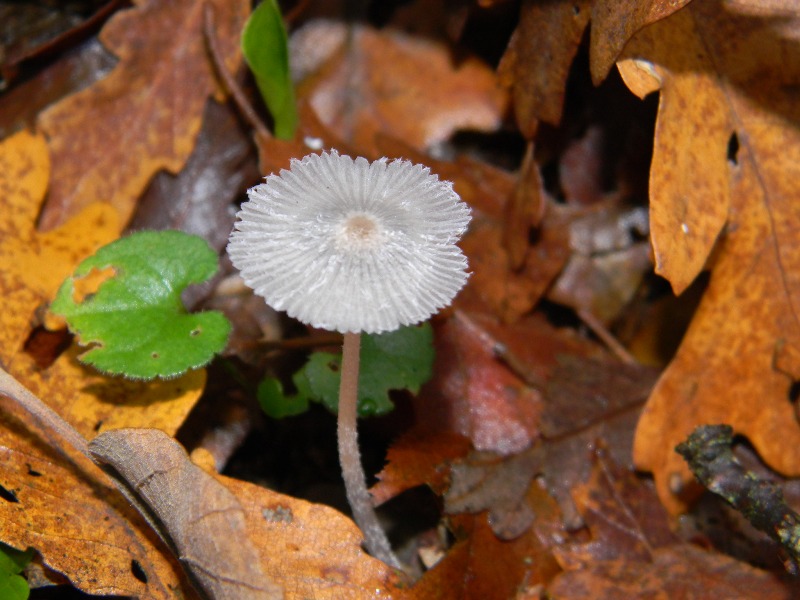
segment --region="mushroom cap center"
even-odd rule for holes
[[[341,250],[356,251],[360,251],[374,248],[382,242],[383,234],[380,224],[371,216],[362,213],[348,216],[343,222],[339,231],[336,237],[337,245]]]

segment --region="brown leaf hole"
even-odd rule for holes
[[[108,280],[117,275],[117,271],[113,266],[109,266],[102,269],[92,268],[86,275],[79,277],[73,278],[73,301],[77,304],[90,300],[103,284]]]

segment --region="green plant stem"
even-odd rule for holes
[[[357,431],[357,396],[360,358],[361,333],[344,333],[338,412],[338,437],[339,455],[347,498],[353,513],[353,518],[364,534],[364,543],[367,549],[372,555],[393,567],[402,569],[402,565],[391,549],[388,539],[379,522],[367,487],[359,450]]]

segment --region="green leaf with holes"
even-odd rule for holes
[[[287,32],[276,0],[264,0],[252,13],[243,30],[241,44],[244,57],[254,75],[257,86],[274,120],[275,136],[280,139],[292,139],[298,123],[298,116],[293,85],[290,74]]]
[[[24,578],[19,575],[33,559],[34,551],[31,547],[25,551],[21,551],[0,542],[0,597],[4,600],[27,600],[30,594],[28,582]]]
[[[225,347],[231,327],[229,321],[218,311],[187,313],[179,295],[189,285],[204,282],[217,271],[218,257],[202,238],[177,231],[137,232],[107,245],[81,263],[73,274],[62,284],[51,306],[51,312],[64,317],[82,345],[93,346],[79,358],[101,371],[137,379],[170,378],[206,364]]]
[[[358,411],[360,417],[377,416],[390,412],[394,407],[389,394],[389,390],[408,390],[413,393],[418,392],[421,385],[431,377],[434,354],[431,326],[426,323],[418,326],[405,327],[395,331],[377,335],[366,334],[362,336],[358,397]],[[333,412],[337,412],[340,375],[341,355],[323,352],[314,352],[306,364],[293,377],[296,393],[287,395],[278,379],[267,378],[259,384],[258,397],[262,409],[271,417],[278,418],[300,414],[308,409],[310,401],[320,402]]]

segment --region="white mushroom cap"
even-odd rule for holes
[[[450,302],[467,281],[467,260],[456,244],[470,221],[470,210],[447,181],[441,181],[426,167],[401,160],[388,161],[385,157],[370,164],[364,157],[354,159],[334,151],[292,160],[291,169],[266,178],[266,182],[248,190],[249,201],[243,204],[227,250],[244,281],[272,306],[311,326],[342,332],[380,333],[423,321]]]

